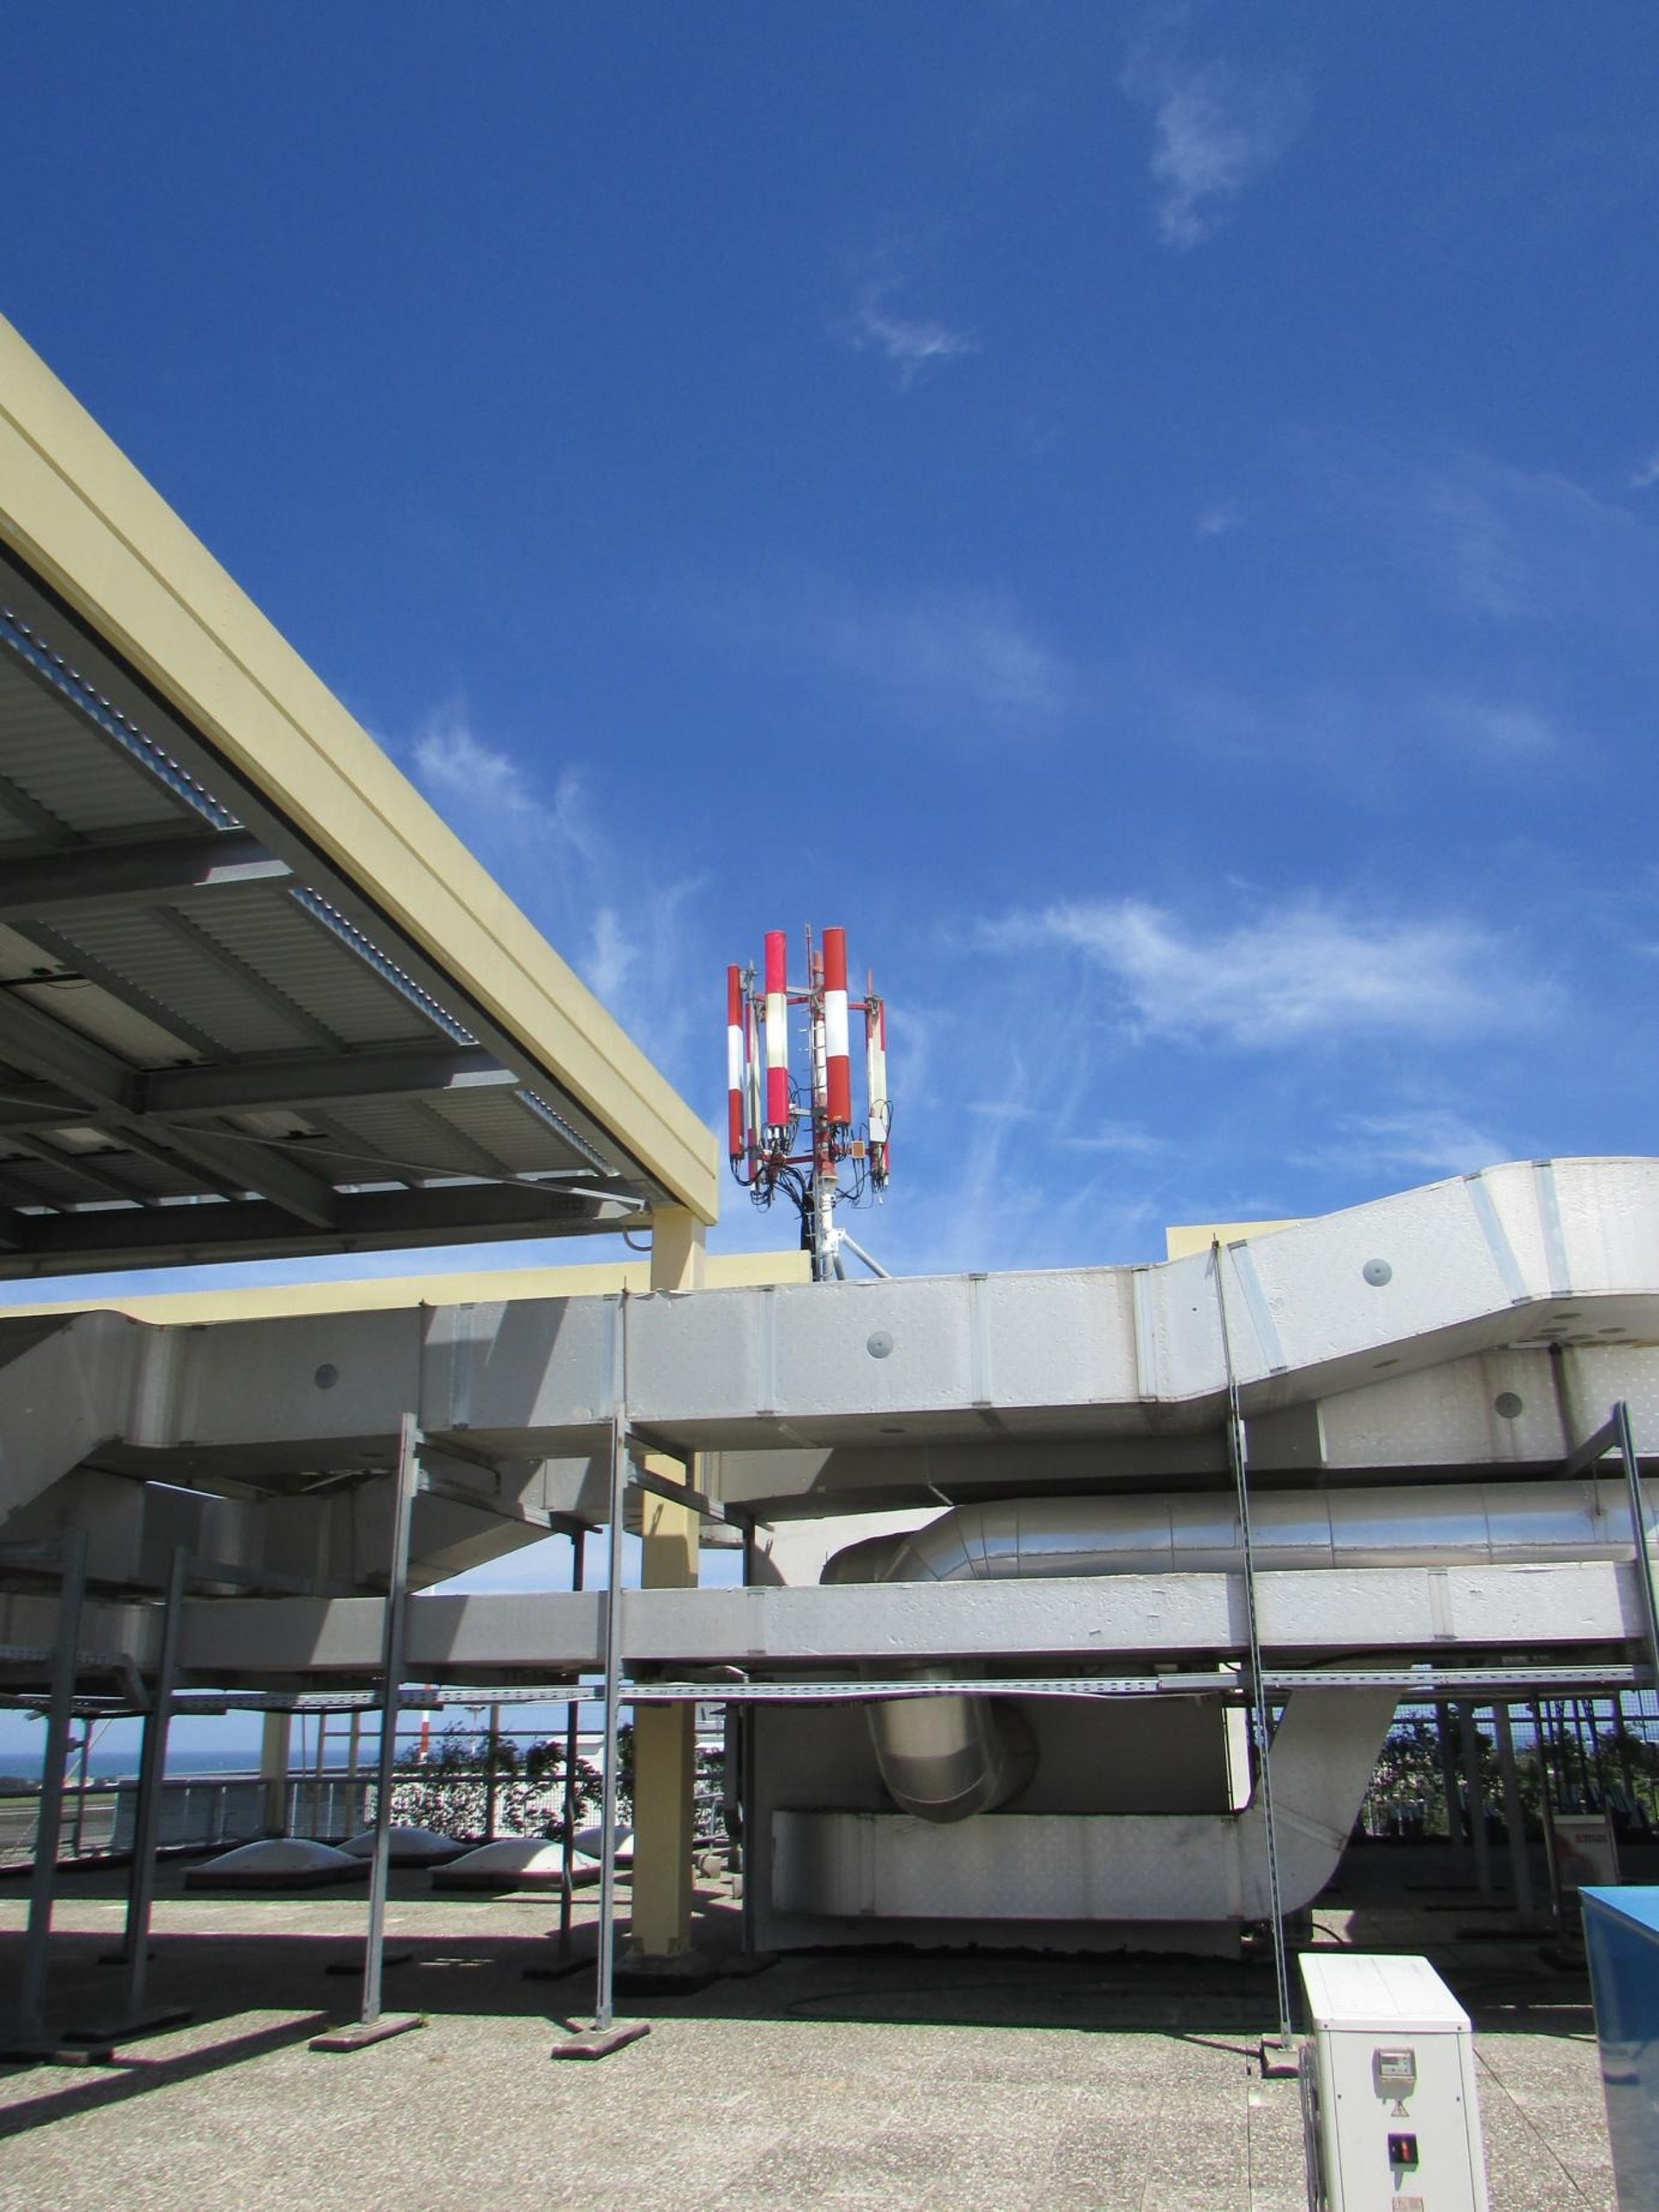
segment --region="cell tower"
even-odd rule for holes
[[[802,1245],[811,1255],[815,1281],[844,1278],[843,1246],[879,1275],[884,1271],[836,1222],[836,1208],[879,1198],[887,1185],[890,1160],[885,1005],[868,978],[863,1000],[849,1001],[845,930],[827,928],[819,948],[806,931],[806,983],[800,988],[788,985],[786,934],[780,931],[766,932],[760,988],[753,966],[728,969],[728,1151],[733,1173],[758,1206],[769,1207],[781,1192],[800,1213]],[[863,1014],[865,1043],[866,1117],[861,1125],[854,1120],[849,1019],[853,1011]],[[791,1008],[804,1009],[809,1066],[806,1081],[797,1083],[790,1067]]]

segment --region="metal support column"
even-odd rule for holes
[[[289,1711],[267,1711],[263,1719],[260,1768],[263,1799],[262,1826],[264,1834],[277,1838],[289,1834],[289,1776],[293,1715]]]
[[[1500,1702],[1492,1708],[1510,1855],[1512,1905],[1518,1917],[1529,1921],[1533,1912],[1530,1859],[1515,1757],[1512,1726],[1509,1707]]]
[[[1452,1731],[1452,1707],[1442,1702],[1435,1707],[1437,1742],[1446,1819],[1448,1843],[1459,1872],[1467,1841],[1462,1817],[1461,1797]]]
[[[1541,1817],[1545,1847],[1547,1875],[1550,1897],[1550,1917],[1558,1933],[1562,1929],[1562,1911],[1552,1796],[1552,1768],[1541,1700],[1534,1700],[1532,1705],[1539,1769],[1541,1797]]]
[[[1627,1402],[1620,1401],[1612,1407],[1610,1421],[1624,1472],[1630,1500],[1637,1588],[1642,1603],[1649,1659],[1656,1690],[1659,1690],[1659,1595],[1656,1592],[1646,1509],[1642,1489],[1639,1465]]]
[[[56,1629],[22,1967],[14,2044],[0,2056],[49,2056],[45,2022],[45,2004],[52,1917],[86,1581],[88,1540],[85,1529],[73,1528],[62,1537]]]
[[[177,1675],[189,1560],[187,1548],[175,1546],[171,1558],[163,1616],[162,1642],[150,1707],[143,1723],[132,1863],[124,1948],[128,1965],[124,2026],[128,2030],[191,2018],[188,2009],[174,2008],[146,2017],[144,2012],[150,1917],[154,1897],[164,1785],[168,1733]]]
[[[312,2038],[310,2049],[330,2051],[353,2050],[423,2024],[420,2015],[385,2015],[381,2009],[385,1920],[389,1882],[391,1808],[394,1786],[397,1732],[405,1659],[410,1540],[413,1501],[419,1485],[422,1436],[414,1413],[405,1413],[401,1422],[395,1484],[387,1594],[384,1609],[380,1725],[373,1847],[360,2012],[355,2024]]]
[[[1292,2044],[1291,2005],[1287,1947],[1282,1911],[1270,1753],[1270,1712],[1263,1677],[1248,1486],[1248,1441],[1232,1351],[1223,1269],[1224,1255],[1218,1238],[1211,1245],[1227,1389],[1227,1439],[1239,1515],[1256,1764],[1256,1787],[1261,1792],[1279,2024],[1276,2040],[1281,2069]],[[1262,2056],[1264,2073],[1272,2069],[1265,2039]]]
[[[648,2021],[617,2022],[614,2016],[617,1799],[620,1711],[622,1683],[622,1528],[627,1475],[627,1294],[625,1288],[619,1303],[614,1368],[615,1395],[611,1427],[607,1569],[603,1640],[603,1755],[600,1849],[601,1866],[594,2015],[591,2031],[574,2031],[551,2049],[553,2058],[601,2058],[649,2033]]]
[[[564,1770],[561,1824],[562,1860],[557,1960],[562,1967],[568,1961],[572,1935],[574,1911],[574,1859],[578,1800],[577,1766],[579,1755],[580,1693],[567,1701],[564,1748]],[[571,1590],[577,1592],[583,1588],[585,1575],[586,1529],[579,1528],[572,1532]]]
[[[625,1417],[620,1408],[612,1421],[609,1514],[607,1550],[607,1587],[603,1648],[604,1666],[600,1898],[594,2028],[601,2034],[611,2030],[614,2018],[616,1840],[621,1658],[622,1528],[626,1461]]]
[[[499,1724],[499,1703],[492,1703],[488,1708],[486,1754],[485,1845],[494,1841],[498,1791],[498,1763],[500,1740]]]
[[[1465,1781],[1467,1814],[1478,1894],[1484,1898],[1491,1897],[1493,1887],[1490,1842],[1486,1829],[1480,1758],[1481,1742],[1472,1704],[1462,1703],[1457,1708]]]

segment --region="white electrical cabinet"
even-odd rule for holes
[[[1311,2035],[1300,2067],[1313,2212],[1488,2212],[1471,2021],[1424,1957],[1305,1953],[1299,1961]]]

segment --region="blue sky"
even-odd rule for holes
[[[895,1179],[887,1207],[853,1231],[900,1271],[1155,1257],[1166,1221],[1316,1212],[1503,1157],[1650,1149],[1659,880],[1650,856],[1659,526],[1653,10],[1613,1],[1576,18],[1552,10],[1073,6],[204,7],[45,10],[11,60],[0,162],[8,208],[0,305],[712,1122],[723,1110],[722,969],[772,927],[842,922],[892,1002]],[[719,1243],[792,1242],[732,1192]]]

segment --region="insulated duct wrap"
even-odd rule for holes
[[[1251,1499],[1251,1550],[1262,1569],[1524,1564],[1630,1559],[1635,1551],[1624,1484],[1587,1481],[1265,1492]],[[1244,1549],[1236,1501],[1224,1494],[1185,1497],[1022,1499],[957,1507],[907,1536],[868,1540],[834,1555],[823,1571],[824,1582],[895,1582],[1241,1572]],[[1029,1734],[1008,1700],[946,1696],[874,1703],[868,1710],[873,1744],[884,1784],[901,1810],[932,1822],[950,1822],[1009,1803],[1029,1783],[1036,1764]],[[1649,1550],[1659,1485],[1643,1484]]]

